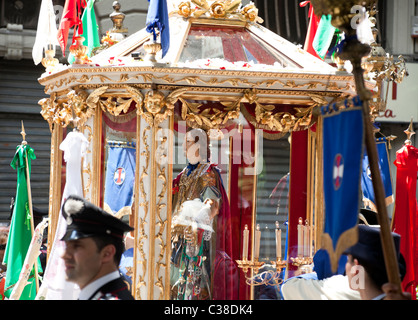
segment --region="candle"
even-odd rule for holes
[[[309,239],[310,237],[309,232],[310,234],[309,229],[308,220],[305,220],[304,233],[304,249],[303,253],[304,257],[308,257],[309,255]]]
[[[297,227],[298,239],[298,251],[297,249],[298,256],[302,256],[303,254],[303,230],[302,219],[300,216],[299,221],[299,223]]]
[[[280,222],[276,221],[276,228],[275,232],[276,240],[276,258],[277,260],[281,260],[281,231],[279,227],[279,223]]]
[[[255,231],[255,235],[254,252],[254,259],[257,260],[258,260],[259,256],[260,243],[261,235],[260,227],[257,223],[257,226]]]
[[[242,258],[243,260],[247,260],[248,259],[248,255],[249,237],[249,232],[248,227],[249,226],[245,225],[245,228],[243,232],[243,249]]]

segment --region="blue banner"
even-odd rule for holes
[[[376,143],[378,155],[378,160],[379,168],[384,188],[385,194],[385,198],[386,206],[394,202],[390,169],[389,162],[389,158],[387,148],[386,140],[385,136],[380,138],[376,139]],[[365,149],[362,161],[362,173],[361,184],[363,195],[363,200],[365,207],[369,207],[371,210],[376,211],[374,190],[370,171],[369,160],[366,150]]]
[[[108,142],[108,150],[104,196],[104,209],[109,212],[120,217],[125,214],[129,214],[133,201],[133,191],[135,176],[136,150],[136,144],[129,142]]]
[[[339,258],[345,249],[355,244],[358,238],[357,227],[359,208],[361,163],[363,147],[363,119],[360,99],[354,98],[354,107],[347,107],[340,110],[327,106],[322,108],[323,118],[323,179],[325,207],[325,221],[322,247],[328,251],[333,272],[337,270]]]
[[[149,0],[150,4],[149,5],[146,21],[146,31],[153,34],[153,40],[156,41],[156,29],[159,31],[162,50],[162,57],[164,57],[168,50],[170,45],[169,20],[167,5],[167,0]]]

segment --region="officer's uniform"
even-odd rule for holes
[[[63,205],[62,213],[67,223],[67,227],[66,232],[61,240],[65,241],[74,240],[90,237],[103,235],[110,236],[123,242],[125,232],[133,231],[134,229],[127,224],[98,207],[78,196],[69,196]],[[80,291],[79,300],[134,300],[124,279],[118,271],[114,271],[96,280],[89,284]]]

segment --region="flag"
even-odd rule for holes
[[[84,38],[83,45],[88,47],[87,57],[90,57],[93,49],[100,46],[100,40],[94,7],[95,0],[88,0],[87,6],[83,12],[81,20],[82,22],[82,27],[83,33],[80,35]],[[73,63],[75,59],[71,52],[68,59],[69,63]]]
[[[389,162],[389,159],[386,142],[386,138],[383,137],[376,139],[376,143],[379,161],[378,162],[385,193],[385,197],[386,205],[390,205],[394,200],[392,189],[392,185]],[[361,184],[363,196],[363,201],[366,207],[368,207],[372,210],[377,212],[377,210],[375,202],[375,198],[369,162],[366,148],[363,152],[362,165],[362,169]]]
[[[317,53],[314,49],[312,45],[313,41],[315,37],[320,19],[315,15],[313,5],[312,7],[312,3],[309,8],[309,23],[305,40],[304,46],[304,50],[308,52],[314,56],[320,58]],[[304,1],[300,3],[300,7],[304,7],[309,4],[310,4],[310,1]]]
[[[149,5],[147,17],[146,22],[146,31],[153,34],[153,38],[156,42],[156,28],[160,33],[160,38],[162,50],[162,57],[164,57],[168,50],[170,45],[169,22],[167,4],[167,0],[149,0],[150,4]]]
[[[353,99],[354,106],[337,111],[328,106],[322,107],[323,121],[323,182],[325,209],[325,222],[322,240],[323,249],[327,250],[330,257],[331,267],[333,272],[337,271],[339,259],[344,250],[356,243],[358,239],[357,225],[359,210],[359,196],[361,165],[363,146],[363,119],[360,99]]]
[[[82,20],[83,32],[81,36],[85,38],[83,45],[88,46],[88,51],[87,55],[90,57],[92,51],[95,47],[99,47],[100,45],[99,29],[96,21],[96,17],[94,7],[95,0],[88,0],[87,6],[82,15]]]
[[[136,144],[133,142],[124,142],[120,143],[112,141],[108,141],[108,152],[105,183],[104,198],[104,209],[110,213],[120,217],[126,214],[130,214],[133,201],[133,191],[135,176],[136,152]]]
[[[14,287],[10,296],[10,300],[17,300],[19,299],[24,288],[26,284],[34,265],[36,260],[37,260],[40,253],[40,248],[42,244],[43,238],[43,234],[44,230],[47,226],[48,219],[44,218],[41,223],[39,223],[35,229],[30,246],[26,255],[23,267],[21,271],[20,277],[18,283]]]
[[[55,49],[55,45],[59,45],[57,37],[56,17],[55,17],[53,5],[52,0],[42,0],[38,21],[37,30],[35,41],[32,51],[32,55],[35,65],[38,65],[41,61],[43,56],[43,52],[44,48],[46,49],[48,45],[52,45]]]
[[[73,37],[77,34],[83,34],[83,27],[82,22],[80,18],[81,13],[81,9],[86,7],[86,0],[66,0],[63,11],[58,31],[58,41],[60,45],[63,54],[65,57],[65,49],[66,49],[69,32],[69,29],[74,26],[74,30]]]
[[[65,249],[65,242],[61,240],[66,230],[66,222],[60,211],[58,219],[55,236],[51,249],[45,270],[43,283],[36,298],[38,300],[74,300],[78,298],[79,288],[76,284],[66,281],[65,266],[63,259],[61,257]],[[82,172],[81,165],[81,160],[87,150],[88,142],[85,136],[81,132],[75,131],[71,131],[65,138],[60,145],[60,149],[64,152],[64,160],[66,163],[66,182],[62,196],[61,207],[65,200],[71,195],[83,196],[82,181],[81,176]]]
[[[409,144],[405,144],[401,149],[396,152],[396,159],[394,163],[397,169],[396,180],[395,208],[392,222],[393,232],[397,233],[401,236],[400,251],[404,258],[406,263],[406,274],[402,282],[403,291],[410,292],[413,300],[417,299],[415,289],[418,284],[418,217],[418,206],[416,197],[418,162],[418,149]]]
[[[312,45],[315,51],[321,59],[324,59],[327,52],[331,43],[336,28],[331,24],[332,15],[323,15],[320,20],[317,31],[314,38]]]
[[[30,176],[31,170],[31,161],[36,158],[34,151],[28,144],[18,145],[15,154],[10,166],[17,171],[17,185],[15,201],[8,239],[3,260],[3,263],[7,265],[7,269],[5,285],[5,295],[8,299],[12,292],[13,288],[18,282],[27,252],[32,239],[31,222],[31,215],[29,207],[28,184],[26,173],[26,158]],[[36,295],[36,285],[33,271],[32,276],[28,279],[28,283],[23,290],[19,300],[33,300]],[[40,260],[37,265],[40,267]]]

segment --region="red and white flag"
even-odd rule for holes
[[[65,56],[65,51],[67,44],[69,31],[74,25],[74,31],[73,35],[79,34],[83,34],[83,27],[81,18],[81,14],[82,8],[85,8],[87,4],[85,0],[66,0],[64,7],[63,12],[61,19],[57,37],[64,56]]]

